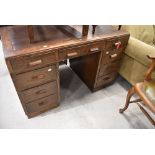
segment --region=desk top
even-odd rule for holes
[[[34,30],[34,34],[35,38],[34,39],[34,43],[30,43],[29,36],[28,38],[27,26],[12,26],[6,27],[2,30],[1,35],[1,36],[3,47],[4,54],[6,59],[12,57],[13,57],[30,54],[31,53],[44,51],[49,50],[53,50],[61,48],[67,47],[78,44],[82,44],[91,42],[101,40],[105,38],[108,38],[116,36],[116,38],[119,34],[119,36],[128,34],[127,32],[119,31],[115,29],[111,26],[105,25],[107,26],[97,26],[94,34],[92,34],[91,25],[89,31],[88,36],[82,36],[82,26],[77,26],[73,25],[67,26],[69,25],[59,26],[53,25],[51,26],[33,26]]]

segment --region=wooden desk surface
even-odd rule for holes
[[[124,32],[116,30],[111,26],[97,26],[96,29],[94,36],[93,34],[92,36],[91,27],[90,28],[88,36],[84,37],[82,37],[82,26],[70,26],[64,25],[66,26],[34,26],[35,39],[35,43],[30,43],[30,42],[27,31],[26,26],[10,26],[3,29],[1,33],[4,54],[6,59],[8,59],[11,57],[15,57],[20,55],[25,55],[36,52],[40,52],[48,50],[52,50],[66,47],[78,44],[84,44],[84,43],[103,39],[109,37],[113,37],[119,35],[117,34],[122,35],[126,34],[126,32]]]

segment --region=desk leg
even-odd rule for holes
[[[35,42],[34,41],[34,32],[33,27],[34,26],[31,25],[27,26],[27,30],[30,42],[31,43]]]

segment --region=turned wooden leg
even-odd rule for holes
[[[141,105],[137,103],[137,104],[141,110],[148,119],[152,124],[153,125],[155,126],[155,121],[153,119],[148,113]]]
[[[30,42],[31,43],[35,42],[34,41],[34,34],[33,27],[34,26],[31,25],[27,26],[27,30]]]
[[[125,105],[124,108],[120,109],[119,110],[120,113],[123,113],[128,107],[130,103],[130,100],[133,95],[135,92],[134,87],[132,87],[128,92]]]
[[[87,36],[88,34],[89,29],[89,25],[83,25],[82,36]]]

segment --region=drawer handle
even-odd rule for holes
[[[35,60],[37,61],[30,62],[29,65],[30,66],[34,66],[42,64],[42,60]]]
[[[41,79],[45,78],[45,75],[43,74],[39,74],[41,75],[33,76],[32,79],[34,80]]]
[[[116,42],[115,45],[116,49],[119,49],[121,46],[121,42],[119,41],[120,42]]]
[[[37,94],[42,94],[46,93],[46,90],[40,90],[35,93]]]
[[[106,77],[102,80],[105,81],[110,79],[110,77]]]
[[[111,52],[108,51],[106,51],[106,55],[107,55]]]
[[[117,57],[117,54],[114,54],[109,57],[113,58]]]
[[[43,101],[37,104],[40,106],[42,106],[46,104],[46,101]]]
[[[96,48],[92,48],[91,47],[90,52],[95,52],[100,51],[98,47],[94,47]]]
[[[73,57],[79,54],[76,52],[72,52],[74,53],[68,53],[67,55],[68,59],[69,57]]]

